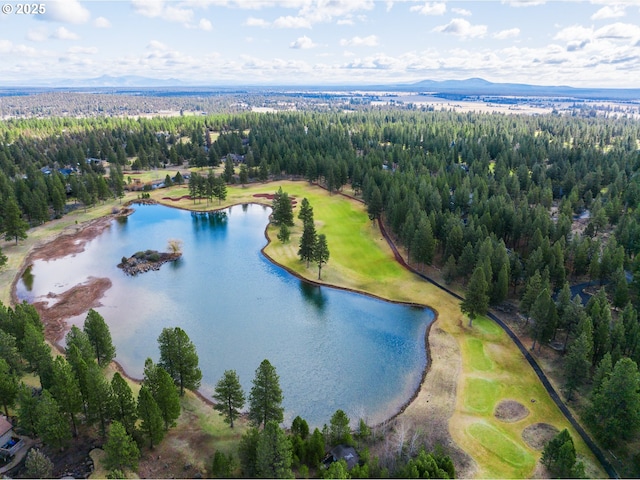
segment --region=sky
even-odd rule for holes
[[[32,85],[48,81],[64,86],[65,80],[132,75],[203,85],[353,85],[409,83],[425,80],[457,80],[478,77],[489,81],[582,87],[640,88],[640,1],[591,0],[587,1],[521,0],[426,1],[398,0],[45,0],[35,4],[23,4],[10,0],[0,0],[0,85]]]

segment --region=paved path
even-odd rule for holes
[[[12,459],[10,463],[0,468],[0,474],[1,478],[4,478],[4,473],[8,472],[20,464],[20,463],[26,455],[29,450],[36,442],[35,440],[28,437],[20,436],[21,439],[24,443],[22,447],[18,450]]]

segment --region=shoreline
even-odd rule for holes
[[[100,235],[119,216],[132,214],[134,210],[127,205],[126,213],[111,214],[74,226],[74,232],[63,232],[33,247],[26,257],[11,285],[11,300],[14,305],[21,301],[17,296],[17,283],[26,271],[36,260],[51,260],[82,252],[86,243]],[[390,303],[428,309],[433,312],[433,319],[426,328],[424,336],[426,363],[419,383],[412,395],[407,399],[393,415],[373,426],[377,427],[393,421],[403,414],[418,397],[424,386],[433,361],[429,337],[433,325],[438,321],[439,315],[437,310],[425,304],[388,299],[372,293],[310,279],[279,263],[265,251],[272,241],[268,233],[270,222],[264,228],[264,234],[267,244],[260,250],[266,259],[300,280],[315,286],[323,286],[366,296]],[[57,303],[50,307],[38,309],[45,325],[45,331],[49,332],[46,339],[60,352],[64,351],[59,342],[63,337],[61,333],[57,336],[51,337],[51,327],[47,324],[52,321],[58,330],[68,331],[68,319],[80,314],[48,318],[48,313],[56,307]],[[148,204],[157,204],[172,208],[199,213],[225,210],[235,206],[252,203],[262,206],[271,207],[271,205],[260,201],[244,202],[214,208],[207,210],[194,210],[178,206],[169,205],[158,202],[140,202],[133,200],[127,204],[143,203]],[[119,362],[114,360],[117,372],[130,380],[139,383],[142,379],[135,378],[127,374],[126,370]],[[215,403],[198,390],[192,393],[212,407]],[[92,308],[98,304],[108,287],[93,299],[92,305],[83,309]],[[87,283],[76,284],[58,296],[61,297]],[[60,244],[70,243],[69,248],[59,249]],[[56,255],[46,255],[55,250]],[[34,306],[45,302],[34,302]]]

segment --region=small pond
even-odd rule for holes
[[[427,362],[424,342],[426,329],[433,318],[432,310],[389,303],[358,294],[308,284],[268,261],[259,250],[266,244],[264,230],[271,210],[266,207],[249,203],[211,214],[197,214],[158,205],[138,207],[130,217],[113,222],[105,232],[87,244],[84,252],[53,261],[37,261],[17,287],[18,298],[30,301],[42,299],[50,292],[61,293],[91,277],[109,277],[113,284],[101,300],[102,306],[97,309],[108,323],[117,352],[117,359],[131,376],[141,378],[146,357],[159,361],[157,339],[163,327],[181,326],[196,346],[203,375],[201,393],[210,395],[217,381],[226,369],[236,369],[247,395],[257,367],[265,357],[276,367],[283,392],[286,425],[298,414],[315,427],[327,423],[335,410],[341,408],[355,421],[360,417],[373,424],[384,420],[398,411],[411,397],[419,385]],[[175,238],[183,241],[183,257],[177,262],[164,265],[160,270],[129,277],[116,267],[122,257],[147,249],[166,251],[168,240]],[[69,320],[81,327],[83,316]]]

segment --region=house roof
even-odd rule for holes
[[[8,432],[13,428],[12,424],[3,416],[0,416],[0,437],[7,433]]]
[[[355,466],[359,462],[359,457],[355,449],[352,447],[344,445],[338,445],[331,450],[330,453],[333,457],[333,461],[338,461],[343,458],[346,462],[349,470]]]

